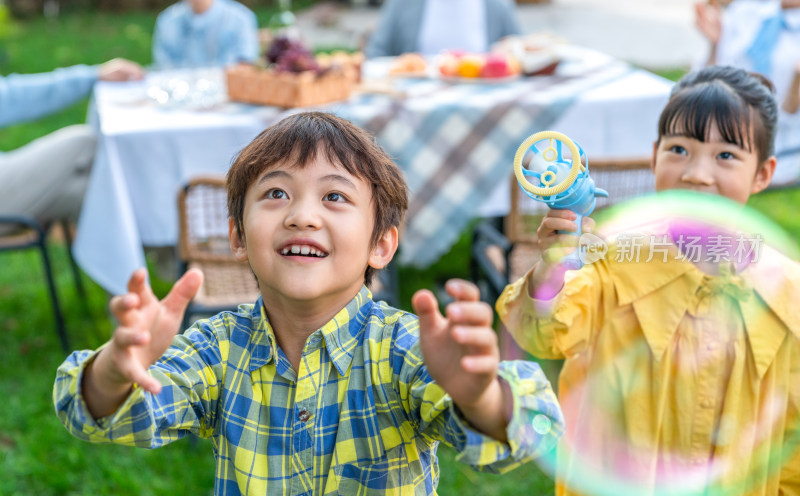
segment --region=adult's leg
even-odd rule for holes
[[[97,144],[95,134],[88,125],[74,125],[62,129],[38,139],[16,150],[0,155],[0,214],[26,214],[34,217],[44,224],[61,219],[77,220],[87,184]]]

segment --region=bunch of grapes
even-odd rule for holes
[[[299,42],[284,36],[280,36],[275,38],[266,53],[265,56],[268,62],[274,65],[277,70],[295,73],[310,71],[319,72],[320,68],[313,55],[308,49]]]

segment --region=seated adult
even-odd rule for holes
[[[73,125],[44,136],[18,149],[6,153],[0,152],[0,215],[29,215],[43,224],[62,219],[77,220],[96,148],[96,138],[92,129],[85,125]],[[80,65],[57,69],[48,73],[0,76],[0,127],[32,120],[60,110],[88,96],[96,80],[113,81],[124,81],[143,78],[144,73],[139,65],[124,59],[114,59],[98,66]],[[0,228],[0,233],[7,232],[9,227]]]
[[[800,96],[800,0],[735,0],[723,9],[717,2],[697,2],[696,7],[696,24],[710,42],[709,56],[702,61],[702,65],[728,65],[763,74],[773,82],[780,107],[775,145],[778,161],[772,181],[774,185],[794,182],[800,179]],[[790,150],[797,150],[797,153],[781,154]]]
[[[365,51],[368,58],[399,55],[404,53],[417,52],[427,55],[435,55],[444,50],[458,50],[476,53],[487,52],[491,44],[503,37],[521,33],[515,14],[514,5],[507,0],[388,0],[382,5],[379,23],[370,38]]]
[[[254,62],[259,56],[258,26],[255,14],[245,6],[233,0],[183,0],[172,5],[159,14],[156,20],[153,42],[153,63],[160,68],[177,68],[222,66],[242,62]]]

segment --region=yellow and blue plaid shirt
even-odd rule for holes
[[[507,431],[509,443],[501,443],[472,429],[458,413],[449,396],[431,379],[423,362],[418,343],[418,318],[374,301],[366,287],[329,322],[307,339],[297,373],[276,343],[260,297],[254,305],[242,305],[236,313],[226,312],[198,322],[181,335],[149,371],[164,386],[157,396],[136,388],[116,413],[95,421],[87,410],[80,387],[83,370],[96,352],[75,351],[58,369],[53,395],[57,414],[72,435],[91,442],[114,443],[154,448],[190,434],[212,439],[216,461],[215,494],[325,495],[330,494],[434,494],[438,479],[436,448],[440,440],[456,448],[460,460],[482,470],[504,472],[553,448],[563,430],[563,419],[556,398],[537,364],[522,361],[501,363],[500,376],[510,385],[515,403]]]

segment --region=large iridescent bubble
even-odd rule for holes
[[[566,357],[559,381],[559,397],[568,427],[556,453],[542,463],[557,474],[557,483],[570,494],[636,496],[647,494],[777,494],[782,478],[800,476],[800,337],[800,270],[797,243],[763,214],[717,195],[671,190],[638,199],[596,213],[597,227],[578,242],[584,268],[566,273],[567,285],[559,297],[576,303],[570,306],[554,303],[557,326],[552,342]]]

